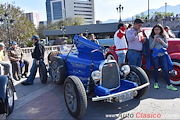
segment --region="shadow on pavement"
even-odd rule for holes
[[[173,85],[179,89],[176,91],[174,91],[166,89],[166,84],[167,86],[166,82],[163,77],[162,72],[159,72],[159,80],[158,78],[160,88],[159,89],[155,89],[153,88],[154,82],[153,71],[146,70],[146,72],[148,76],[150,81],[150,85],[149,90],[145,96],[141,98],[143,98],[143,99],[147,98],[162,99],[173,99],[180,98],[180,85]]]
[[[94,102],[89,99],[88,102],[88,108],[86,114],[85,113],[84,119],[108,119],[108,120],[112,118],[115,119],[120,117],[121,113],[123,113],[131,110],[138,106],[140,102],[140,100],[136,99],[131,100],[126,102],[120,103],[114,102],[116,103],[110,103],[102,101]]]

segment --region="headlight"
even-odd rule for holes
[[[101,72],[98,70],[94,71],[93,71],[91,75],[92,79],[95,81],[99,81],[101,76]]]
[[[128,65],[124,65],[121,67],[121,71],[126,75],[128,75],[130,72],[130,66]]]

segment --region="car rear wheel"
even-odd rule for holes
[[[147,75],[143,69],[137,66],[135,66],[131,65],[130,68],[130,73],[126,76],[125,80],[126,79],[130,81],[134,82],[138,84],[138,86],[142,85],[146,83],[149,83],[149,79]],[[138,93],[136,97],[134,98],[139,98],[143,96],[148,91],[149,87],[149,86],[146,87],[140,90],[138,90]]]
[[[178,73],[175,75],[171,75],[170,73],[170,82],[175,85],[179,85],[180,83],[180,60],[172,60],[173,62],[172,63],[174,67],[173,70],[174,70]]]
[[[66,68],[64,60],[60,57],[58,56],[54,57],[54,58],[51,62],[49,66],[49,71],[51,78],[55,84],[59,84],[59,85],[63,84],[65,79],[66,79]]]
[[[41,61],[39,64],[39,72],[41,83],[45,84],[47,81],[48,76],[47,75],[47,71],[45,63]]]
[[[68,108],[68,110],[73,117],[77,119],[81,119],[84,115],[86,111],[87,107],[87,98],[85,90],[83,85],[79,78],[75,76],[70,76],[66,78],[64,86],[64,96],[67,108]]]

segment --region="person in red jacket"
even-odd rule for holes
[[[118,63],[120,67],[125,63],[126,55],[128,49],[127,44],[127,42],[125,36],[125,31],[126,29],[124,23],[119,23],[118,28],[119,29],[115,32],[114,37],[114,43],[116,47],[116,50],[115,51],[118,57]]]

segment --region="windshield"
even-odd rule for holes
[[[71,52],[76,52],[77,51],[76,47],[73,46],[69,44],[63,44],[59,46],[59,51],[63,53],[66,53],[70,52],[71,49]],[[73,47],[73,48],[72,49],[72,47]]]

